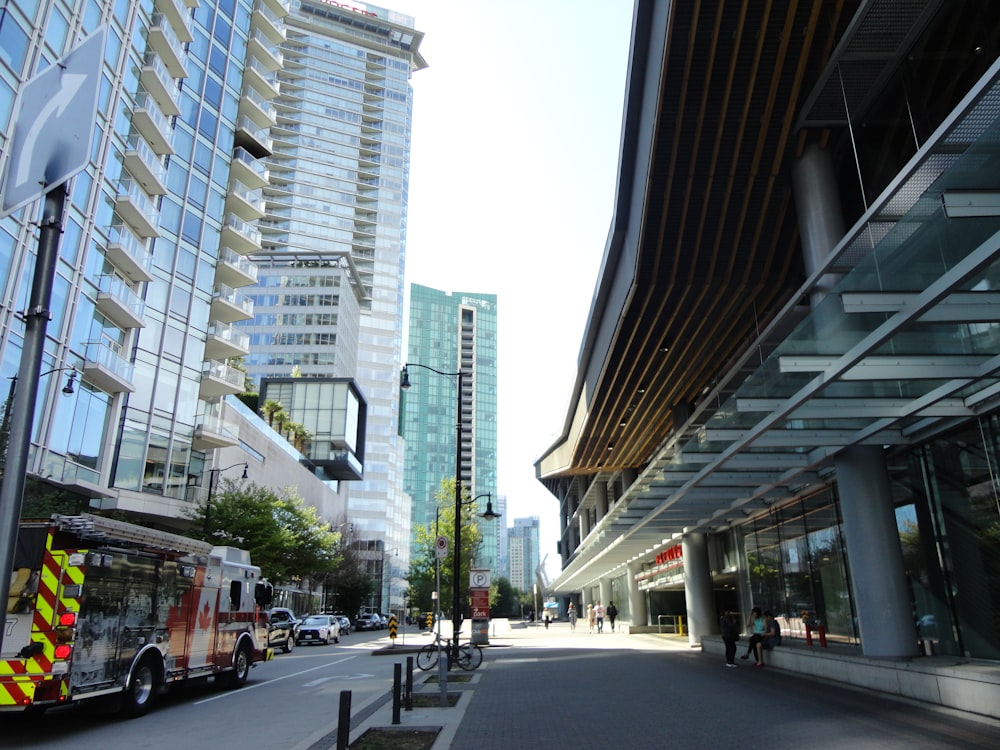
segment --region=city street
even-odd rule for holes
[[[50,710],[43,714],[0,714],[0,745],[6,748],[34,748],[99,747],[105,750],[135,750],[139,748],[216,748],[220,750],[243,747],[291,748],[298,744],[309,745],[336,725],[340,691],[352,690],[352,708],[357,713],[373,698],[382,696],[391,688],[394,659],[371,657],[372,649],[387,644],[386,631],[354,633],[341,637],[341,644],[296,647],[291,654],[277,653],[273,661],[259,664],[252,670],[247,684],[239,690],[217,690],[212,684],[175,689],[161,699],[148,715],[127,721],[85,703]]]
[[[843,750],[865,748],[909,750],[1000,747],[1000,722],[801,677],[777,669],[725,668],[719,659],[690,648],[685,639],[614,633],[590,634],[584,625],[571,632],[567,624],[504,627],[500,621],[471,684],[451,683],[448,690],[459,691],[461,710],[424,708],[403,714],[403,725],[452,726],[443,732],[435,749],[480,750],[621,746],[631,749],[704,748]],[[194,748],[282,747],[286,750],[332,750],[335,746],[340,691],[352,690],[352,727],[358,730],[370,707],[381,706],[373,726],[389,726],[387,701],[395,662],[405,664],[407,652],[385,654],[386,631],[346,635],[340,645],[300,647],[254,669],[244,689],[223,692],[208,686],[172,691],[149,715],[129,722],[82,705],[48,711],[45,715],[0,714],[3,747],[49,749],[80,745],[115,750]],[[396,645],[414,646],[429,641],[429,636],[407,628]],[[437,691],[424,682],[435,674],[416,671],[414,677],[417,692]]]

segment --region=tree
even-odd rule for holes
[[[375,591],[376,585],[374,578],[367,573],[355,547],[351,544],[345,542],[343,536],[338,551],[341,561],[337,568],[325,576],[323,581],[324,595],[324,604],[326,609],[345,612],[350,616],[359,611]]]
[[[284,407],[280,402],[273,400],[266,400],[261,409],[261,411],[267,420],[269,426],[273,426],[276,414],[284,412]]]
[[[435,552],[435,541],[440,534],[449,540],[448,556],[440,560],[441,582],[440,599],[442,611],[449,612],[453,601],[453,550],[455,509],[455,479],[443,479],[435,495],[438,511],[438,524],[417,525],[414,529],[415,553],[411,559],[409,578],[412,605],[426,611],[433,609],[432,593],[435,589],[435,564],[437,560]],[[470,500],[467,488],[463,487],[461,523],[462,549],[460,553],[460,569],[459,582],[460,590],[467,590],[472,562],[478,553],[482,542],[480,531],[475,519],[475,506]],[[468,603],[467,596],[460,598],[462,611],[467,612]]]
[[[519,616],[519,610],[517,592],[512,586],[509,580],[504,577],[499,577],[492,583],[490,591],[490,600],[491,614],[501,617]]]
[[[195,524],[189,535],[217,544],[235,546],[249,551],[253,562],[272,583],[283,584],[298,578],[322,576],[334,571],[340,561],[339,534],[320,518],[315,507],[307,506],[291,487],[280,492],[252,483],[238,483],[224,478],[213,496],[209,515],[209,527],[205,529],[207,502],[199,502],[186,516]]]

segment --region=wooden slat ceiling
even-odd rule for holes
[[[792,130],[806,81],[815,80],[831,53],[839,33],[857,8],[857,1],[704,0],[672,3],[672,12],[639,251],[637,287],[625,309],[590,408],[588,422],[576,446],[570,474],[643,466],[686,410],[767,321],[768,314],[789,299],[802,282],[801,250],[790,189],[791,160],[805,143],[795,141]]]

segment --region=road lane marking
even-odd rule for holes
[[[332,662],[283,676],[267,680],[263,682],[243,686],[242,690],[222,693],[195,702],[195,706],[229,696],[238,695],[239,693],[265,686],[280,681],[300,676],[318,670],[323,669],[343,663],[351,659],[357,658],[355,654]]]

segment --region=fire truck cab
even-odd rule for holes
[[[252,666],[273,656],[267,645],[266,611],[274,593],[244,550],[215,546],[178,535],[87,514],[21,523],[6,607],[0,666],[0,711],[39,708],[103,696],[120,696],[122,712],[130,716],[145,714],[163,687],[192,678],[213,676],[217,682],[238,689],[247,679]]]

